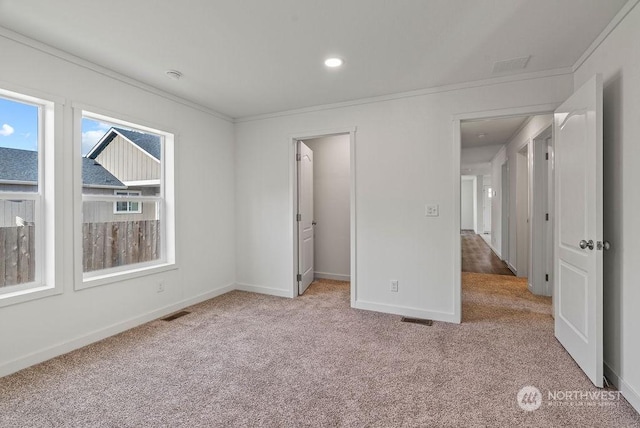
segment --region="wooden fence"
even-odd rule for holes
[[[158,220],[146,220],[142,221],[95,223],[86,223],[82,225],[83,239],[83,271],[85,272],[131,264],[149,261],[158,259],[161,253],[160,240],[160,229]],[[35,234],[33,225],[19,227],[0,227],[0,287],[35,281]]]
[[[35,281],[35,231],[33,225],[18,227],[4,227],[0,228],[0,287],[8,285],[13,285]]]
[[[160,253],[160,229],[158,220],[144,220],[142,221],[96,223],[83,223],[83,271],[86,272],[148,261],[159,259]]]

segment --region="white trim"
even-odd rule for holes
[[[115,335],[130,329],[165,316],[177,311],[219,296],[234,290],[233,283],[226,286],[189,298],[180,301],[111,325],[82,335],[70,340],[42,349],[0,365],[0,377],[6,376],[28,367],[51,359]]]
[[[434,87],[412,91],[391,94],[380,96],[358,99],[350,101],[340,102],[278,112],[235,118],[234,123],[239,123],[269,119],[279,117],[296,115],[326,110],[338,109],[346,107],[375,103],[428,95],[439,93],[494,85],[566,75],[573,75],[573,70],[569,67],[556,69],[498,77],[474,81]]]
[[[296,277],[298,273],[298,248],[296,215],[297,211],[297,163],[296,159],[297,147],[297,141],[301,140],[349,134],[350,138],[350,250],[350,295],[351,307],[354,307],[357,297],[357,245],[356,186],[356,144],[355,135],[358,127],[354,127],[301,132],[290,134],[289,141],[290,175],[289,195],[290,209],[290,242],[292,242],[291,253],[292,260],[291,271],[291,297],[298,296],[298,286]]]
[[[175,154],[174,150],[175,140],[175,133],[148,126],[145,121],[135,122],[128,120],[137,120],[129,118],[125,120],[102,114],[105,110],[92,108],[79,103],[72,103],[73,113],[74,159],[74,267],[74,289],[79,290],[173,269],[177,269],[176,244],[175,239],[177,225],[175,221]],[[142,202],[148,201],[156,202],[159,207],[163,238],[161,242],[161,254],[158,260],[143,263],[131,264],[87,273],[83,273],[83,246],[82,231],[83,201],[117,201],[127,197],[111,195],[83,195],[82,190],[82,155],[80,157],[82,140],[82,121],[84,117],[105,122],[114,125],[122,125],[132,129],[159,135],[162,140],[161,149],[161,161],[160,196],[136,196],[130,199]],[[88,107],[94,111],[87,111]]]
[[[322,272],[319,272],[315,271],[314,274],[314,278],[317,279],[326,279],[340,281],[344,281],[349,282],[350,280],[350,275],[338,274]]]
[[[15,42],[76,65],[93,71],[104,76],[121,82],[147,92],[196,110],[206,113],[223,120],[233,123],[233,118],[227,115],[186,99],[169,93],[150,85],[134,79],[97,64],[41,42],[27,37],[0,26],[0,36],[6,38]]]
[[[454,313],[450,313],[437,311],[429,311],[413,307],[390,305],[358,300],[354,307],[357,309],[373,311],[416,318],[427,319],[438,321],[454,323],[460,323],[456,320],[458,316]]]
[[[616,371],[611,368],[605,361],[604,363],[604,374],[607,379],[621,392],[624,397],[636,411],[640,413],[640,392],[637,391],[630,385],[621,378]]]
[[[239,283],[235,284],[235,290],[243,291],[274,296],[288,298],[292,298],[291,292],[288,290],[262,286]]]
[[[23,94],[0,87],[0,96],[18,103],[32,105],[38,108],[38,140],[37,145],[38,167],[37,192],[2,192],[2,194],[17,199],[34,200],[35,246],[34,250],[35,270],[35,277],[33,282],[4,287],[0,294],[0,307],[7,306],[32,300],[63,293],[62,268],[63,240],[56,236],[62,228],[62,204],[55,204],[62,193],[62,181],[60,177],[63,171],[61,156],[56,156],[56,151],[61,150],[55,142],[62,140],[63,130],[63,105],[49,99],[40,98],[30,94],[28,89]],[[58,100],[65,101],[58,96]]]
[[[631,10],[637,5],[640,0],[629,0],[620,10],[592,43],[574,64],[571,68],[574,74],[595,51],[601,44],[617,27],[624,19]]]
[[[174,263],[169,263],[162,260],[157,260],[144,263],[132,264],[125,265],[115,268],[101,270],[83,273],[83,280],[81,284],[76,286],[76,290],[80,290],[97,286],[120,282],[151,275],[174,270],[178,270],[178,266]]]
[[[141,180],[129,181],[125,181],[122,183],[129,187],[153,187],[160,186],[161,183],[159,179],[152,179],[150,180]]]

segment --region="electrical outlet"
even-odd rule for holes
[[[425,216],[434,217],[440,216],[439,215],[439,206],[436,204],[429,204],[425,205]]]
[[[398,292],[398,280],[391,280],[390,287],[390,291],[393,292]]]
[[[164,282],[162,282],[162,281],[158,283],[157,288],[157,293],[161,293],[165,291],[165,287]]]

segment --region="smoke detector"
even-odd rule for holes
[[[165,72],[168,78],[172,79],[173,80],[178,80],[183,76],[182,73],[176,70],[169,70]]]

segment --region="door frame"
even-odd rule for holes
[[[561,103],[544,104],[515,107],[510,108],[458,114],[452,116],[453,132],[453,163],[452,167],[453,199],[453,213],[460,213],[460,203],[461,191],[460,187],[461,163],[461,140],[460,123],[465,120],[494,119],[518,116],[528,116],[548,114],[553,114],[555,110],[559,107]],[[460,219],[460,215],[452,215],[452,219],[453,276],[453,308],[454,312],[453,321],[460,324],[462,320],[462,307],[461,260]]]
[[[297,164],[296,156],[297,152],[297,141],[349,134],[350,156],[350,261],[350,305],[354,308],[357,299],[356,262],[357,249],[356,234],[357,221],[356,210],[356,157],[355,136],[357,127],[353,127],[314,131],[298,132],[291,134],[288,141],[289,149],[289,184],[289,197],[290,205],[289,210],[290,232],[290,242],[292,242],[291,265],[291,281],[290,294],[292,298],[298,297],[298,284],[297,280],[299,251],[298,246],[298,227],[296,219],[298,203]]]
[[[552,296],[553,288],[551,287],[553,274],[549,269],[552,265],[553,251],[553,235],[549,235],[549,229],[553,222],[553,204],[550,198],[554,196],[549,193],[553,188],[553,180],[552,147],[549,149],[549,141],[553,141],[553,123],[531,139],[529,146],[529,182],[530,208],[529,237],[542,236],[539,240],[530,240],[528,283],[530,291],[537,295]],[[549,276],[549,281],[544,281],[545,274]],[[549,215],[549,220],[545,220],[545,214]],[[549,159],[545,158],[548,153]]]

